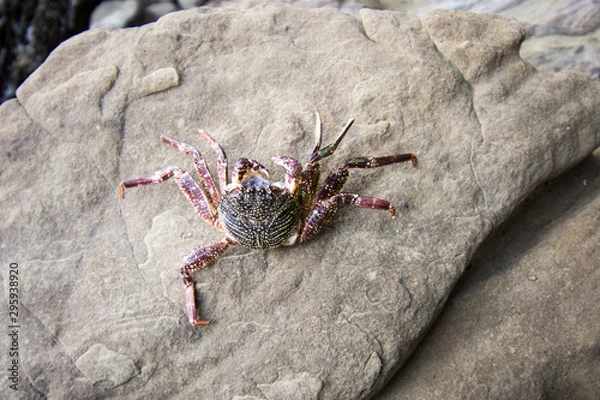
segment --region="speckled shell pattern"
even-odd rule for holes
[[[266,180],[258,178],[252,178],[245,181],[237,188],[223,197],[218,210],[220,220],[227,232],[235,241],[241,245],[255,249],[266,249],[282,245],[292,234],[299,224],[300,210],[290,191],[272,185]]]

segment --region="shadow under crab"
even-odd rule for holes
[[[224,253],[230,245],[236,244],[255,249],[267,249],[278,246],[299,244],[313,238],[335,214],[340,203],[366,208],[388,210],[391,216],[395,217],[395,207],[390,201],[341,191],[349,176],[349,168],[374,168],[392,164],[410,161],[416,166],[418,157],[412,153],[378,157],[359,157],[348,159],[340,166],[332,170],[320,186],[320,160],[333,154],[355,120],[351,118],[333,143],[321,149],[322,131],[321,117],[317,111],[315,135],[316,143],[305,166],[290,156],[274,156],[273,160],[285,169],[284,182],[271,182],[269,171],[257,161],[247,158],[239,158],[233,166],[230,183],[227,176],[228,162],[222,147],[204,130],[198,131],[217,154],[218,189],[201,154],[191,145],[164,136],[160,139],[183,153],[191,155],[200,180],[197,184],[186,171],[176,166],[170,166],[154,173],[120,182],[120,196],[124,197],[125,189],[159,183],[172,177],[203,220],[225,234],[221,241],[197,247],[184,258],[180,273],[186,292],[186,306],[188,319],[191,325],[205,325],[210,322],[198,319],[194,282],[191,272],[209,265]]]

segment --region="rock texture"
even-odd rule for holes
[[[17,91],[17,99],[2,104],[0,199],[5,215],[1,222],[2,264],[18,263],[20,269],[21,395],[27,398],[134,398],[163,397],[226,399],[361,399],[377,391],[406,359],[434,319],[480,243],[536,186],[585,158],[600,143],[599,84],[577,73],[544,74],[519,58],[518,52],[525,33],[523,27],[497,16],[434,11],[419,18],[402,13],[362,11],[360,21],[332,9],[308,10],[275,5],[248,9],[198,9],[168,15],[155,24],[129,30],[102,29],[88,32],[63,43]],[[346,189],[395,201],[401,214],[393,221],[384,213],[345,207],[317,239],[297,247],[260,252],[235,247],[208,269],[195,273],[202,315],[216,323],[200,329],[187,325],[183,290],[177,274],[178,261],[195,246],[219,239],[219,234],[198,219],[173,182],[132,190],[124,201],[118,198],[118,181],[172,165],[193,169],[190,160],[157,140],[161,133],[197,145],[212,166],[216,158],[195,131],[200,126],[218,138],[232,160],[245,155],[267,163],[271,155],[281,154],[304,158],[311,147],[314,109],[322,111],[327,140],[331,140],[351,115],[357,122],[327,167],[353,155],[380,155],[411,151],[419,154],[419,168],[399,165],[368,171],[354,171]],[[7,289],[7,271],[2,269],[3,289]],[[0,362],[8,366],[7,353],[1,353]]]
[[[526,27],[528,32],[527,39],[522,45],[521,56],[541,70],[548,71],[557,71],[566,69],[581,71],[598,79],[600,75],[600,33],[598,29],[600,25],[600,6],[596,0],[556,0],[550,4],[544,0],[502,0],[498,1],[472,0],[457,1],[449,0],[435,0],[431,1],[421,1],[411,4],[410,11],[418,14],[436,8],[492,13],[497,13],[511,19],[516,19]],[[396,8],[395,0],[390,0],[389,5]]]
[[[427,399],[471,399],[494,398],[521,399],[596,399],[600,391],[600,352],[600,292],[598,288],[600,275],[600,150],[561,177],[543,186],[540,193],[497,229],[495,234],[488,238],[474,256],[471,268],[457,285],[438,320],[415,352],[376,400]]]
[[[543,71],[578,70],[598,78],[600,74],[600,49],[598,45],[598,29],[600,6],[593,0],[554,0],[550,6],[546,0],[495,1],[463,0],[413,0],[409,2],[404,0],[278,0],[284,3],[300,7],[335,7],[358,18],[362,8],[387,10],[406,11],[419,15],[432,8],[493,13],[516,19],[528,28],[528,38],[522,46],[521,56]],[[0,35],[0,40],[7,49],[0,62],[4,73],[0,76],[1,101],[14,97],[14,91],[34,69],[42,63],[51,50],[63,40],[89,27],[110,26],[122,27],[142,25],[154,21],[168,13],[197,6],[221,7],[238,6],[246,8],[269,1],[253,0],[86,0],[49,0],[39,2],[35,10],[28,6],[22,11],[22,0],[0,0],[0,11],[9,17],[0,19],[0,29],[5,29],[6,36]]]
[[[44,60],[53,49],[62,41],[88,28],[88,22],[93,9],[102,0],[45,0],[30,2],[19,0],[0,0],[0,102],[15,96],[15,90]]]

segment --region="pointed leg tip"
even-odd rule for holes
[[[195,320],[191,320],[190,323],[193,326],[205,326],[211,324],[211,321]]]
[[[167,136],[163,135],[161,135],[160,138],[161,141],[168,144],[173,147],[177,148],[177,146],[178,142],[177,142],[173,139]]]
[[[394,219],[396,218],[395,212],[396,210],[394,205],[390,205],[389,211],[390,213],[391,218]]]
[[[213,137],[208,134],[205,130],[198,128],[198,132],[202,135],[205,141],[212,145],[215,141]]]
[[[418,159],[416,155],[414,154],[413,153],[411,159],[413,166],[415,166],[416,167],[418,163]]]
[[[121,198],[124,198],[125,196],[125,187],[122,182],[119,187],[119,193]]]

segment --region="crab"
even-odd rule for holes
[[[239,158],[233,166],[230,182],[227,177],[228,161],[222,148],[206,131],[197,130],[216,153],[219,189],[212,177],[202,155],[192,146],[161,135],[161,140],[183,153],[191,156],[200,179],[199,184],[184,170],[176,166],[170,166],[156,172],[132,179],[125,180],[120,183],[120,196],[124,199],[125,189],[156,184],[172,177],[204,222],[224,233],[222,241],[197,247],[183,259],[180,275],[186,292],[186,310],[189,323],[193,326],[206,325],[210,322],[198,318],[194,281],[190,272],[203,268],[217,260],[231,245],[240,245],[253,249],[266,249],[303,243],[315,237],[335,214],[340,204],[388,211],[395,218],[395,206],[386,200],[341,191],[349,176],[349,170],[353,168],[373,168],[410,161],[417,166],[417,155],[410,153],[379,157],[358,157],[349,159],[329,173],[319,187],[320,161],[332,155],[354,122],[353,118],[348,121],[333,143],[321,148],[322,124],[320,114],[316,111],[315,145],[305,166],[290,156],[274,156],[273,161],[284,168],[285,176],[283,182],[271,182],[269,171],[261,164],[253,159]]]

